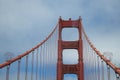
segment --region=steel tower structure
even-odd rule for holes
[[[80,18],[77,20],[71,20],[71,18],[68,20],[62,20],[61,16],[59,19],[59,32],[58,47],[58,55],[57,70],[57,80],[63,80],[64,76],[63,78],[64,74],[76,74],[78,78],[78,80],[84,80],[84,70],[83,55],[83,49],[82,34],[82,27],[81,18]],[[63,64],[63,58],[62,53],[64,49],[76,49],[78,52],[78,59],[79,57],[78,62],[77,64]],[[79,33],[79,40],[75,41],[63,41],[62,38],[62,32],[63,28],[77,28]]]

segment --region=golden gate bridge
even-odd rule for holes
[[[75,20],[71,20],[71,18],[68,20],[64,20],[60,17],[58,22],[56,26],[52,32],[44,40],[34,47],[27,51],[21,54],[16,57],[9,60],[1,64],[0,65],[0,80],[62,80],[66,79],[64,77],[65,74],[74,74],[77,76],[76,80],[120,80],[120,68],[116,66],[107,58],[99,51],[98,51],[89,39],[86,34],[84,29],[82,25],[82,21],[81,16],[79,19]],[[63,63],[63,50],[67,50],[77,50],[78,58],[78,63],[72,64],[67,64]],[[74,41],[64,41],[62,38],[62,31],[65,27],[66,29],[70,28],[74,28],[78,29],[79,39]],[[68,35],[69,37],[72,33],[69,35]]]

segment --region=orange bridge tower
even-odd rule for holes
[[[82,22],[80,17],[78,20],[71,20],[71,18],[68,20],[62,20],[61,16],[59,19],[59,32],[58,47],[58,54],[57,69],[57,80],[63,80],[64,76],[64,74],[76,74],[78,78],[78,80],[84,80],[84,70],[83,55],[83,49],[82,34]],[[64,49],[76,49],[78,52],[78,63],[76,64],[63,64],[63,58],[62,53]],[[79,33],[79,40],[75,41],[63,41],[62,38],[62,32],[63,28],[77,28]]]

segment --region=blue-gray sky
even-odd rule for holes
[[[52,1],[48,0],[0,0],[0,55],[2,55],[6,52],[12,52],[17,55],[29,49],[34,46],[45,38],[52,30],[57,23],[59,16],[62,16],[63,19],[69,19],[67,18],[78,19],[80,15],[82,18],[83,25],[88,36],[95,46],[102,52],[112,52],[116,61],[118,61],[118,59],[120,55],[120,51],[119,47],[120,43],[120,35],[119,37],[120,31],[120,4],[120,0],[56,0]]]

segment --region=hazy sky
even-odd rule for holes
[[[34,46],[45,38],[53,29],[57,23],[59,16],[62,16],[63,19],[69,19],[67,18],[78,19],[80,15],[82,18],[83,25],[88,36],[93,43],[97,48],[99,50],[103,52],[112,52],[114,57],[114,59],[118,61],[118,59],[120,55],[120,51],[119,47],[120,43],[120,35],[119,37],[120,31],[120,4],[120,0],[52,0],[54,1],[46,0],[0,0],[0,55],[2,55],[7,52],[11,52],[15,54],[16,55],[26,51],[27,50]]]

